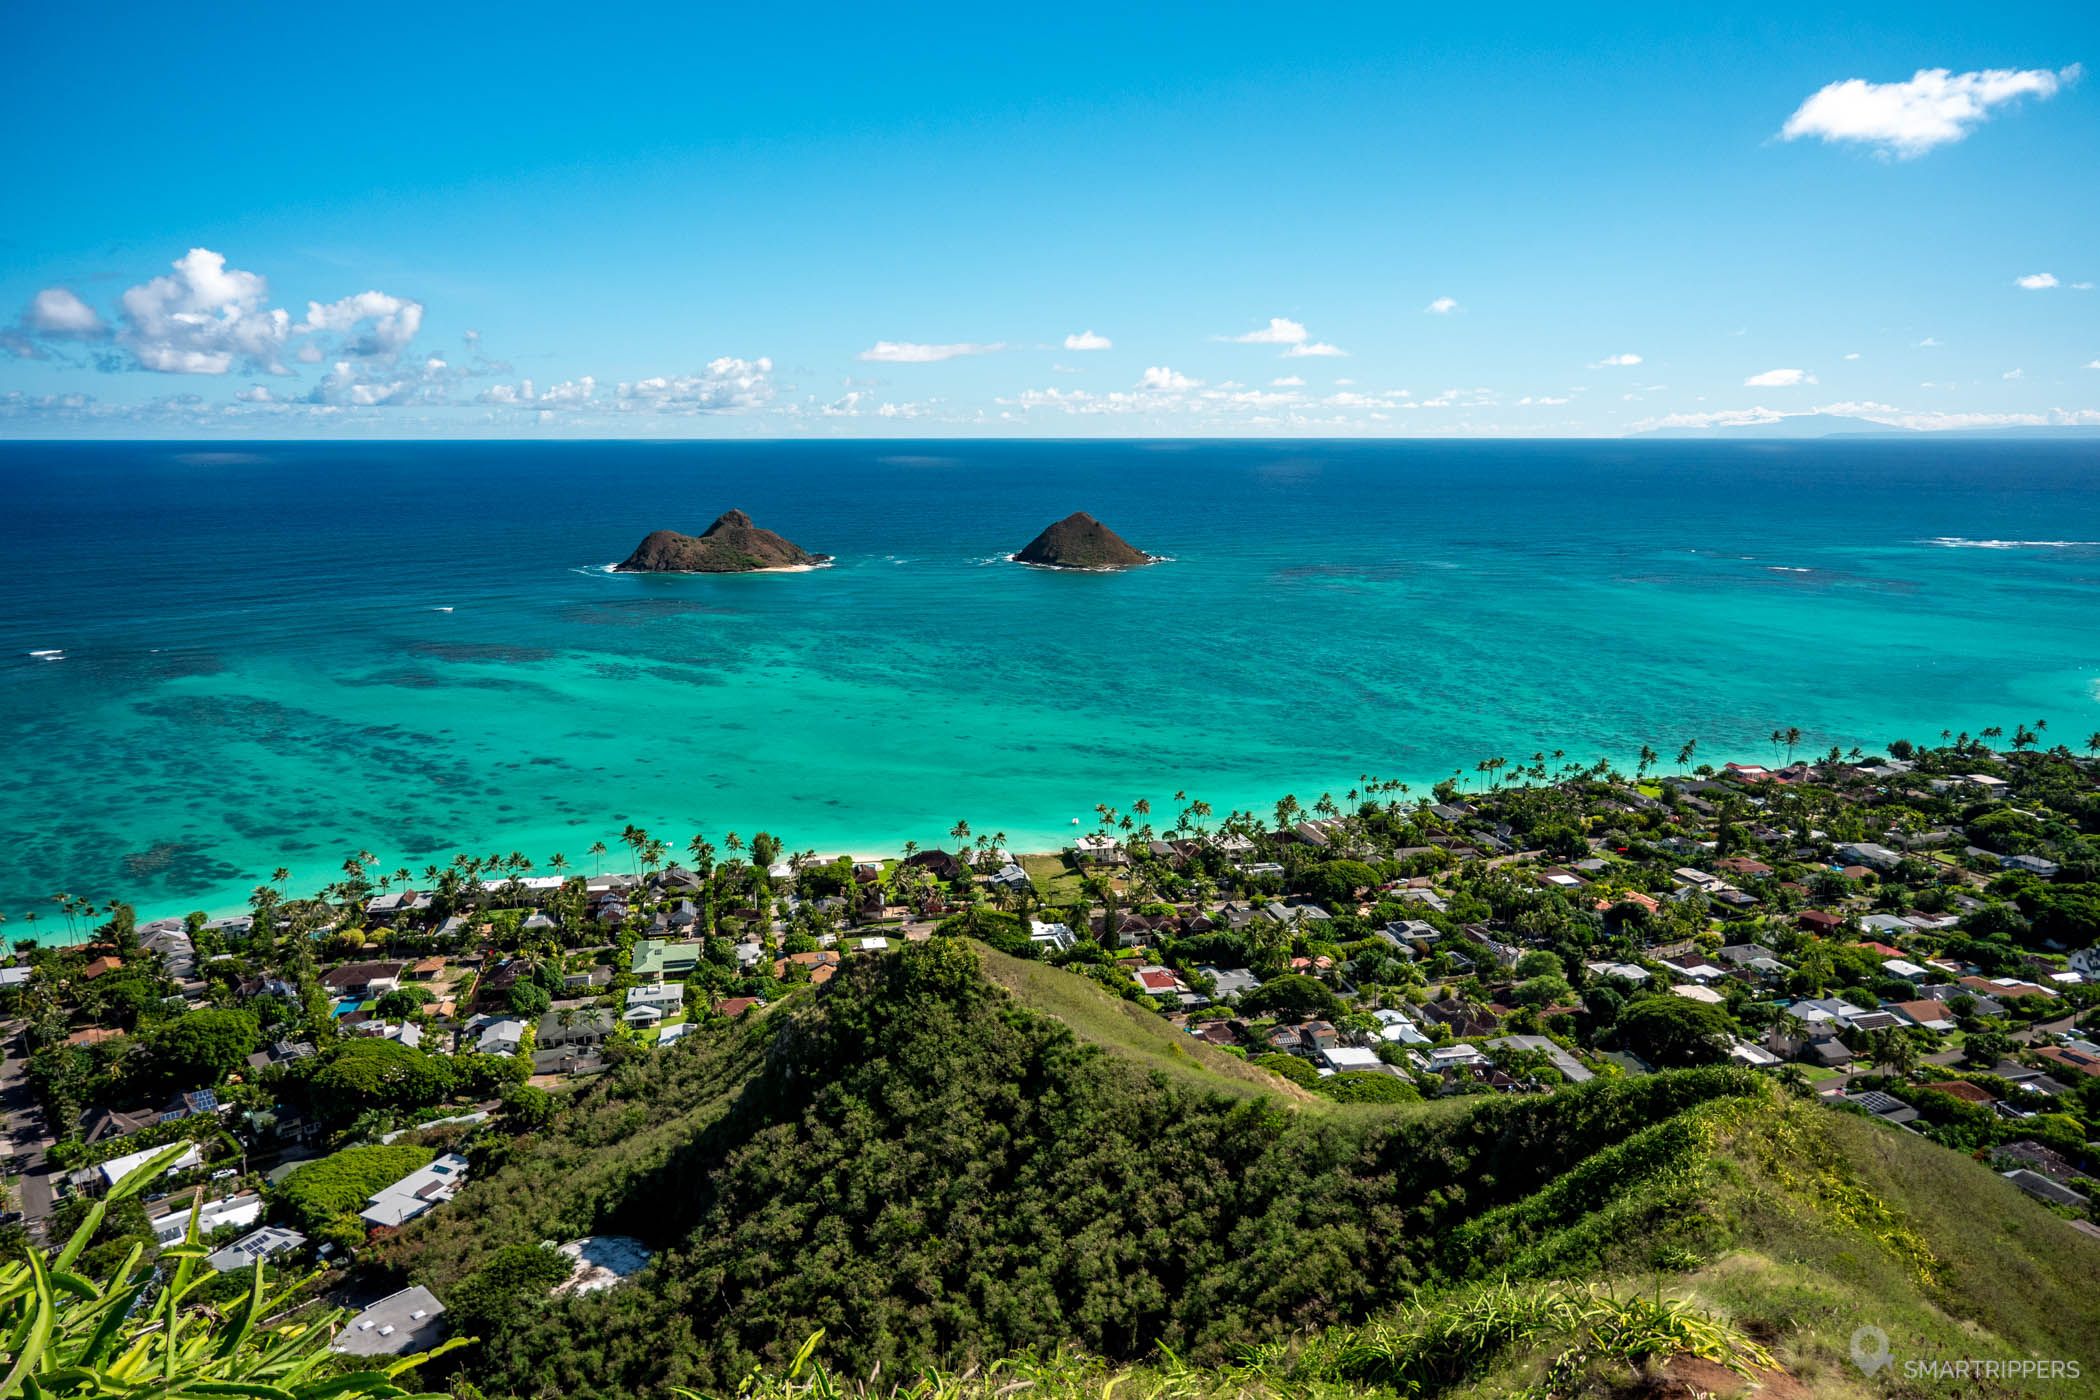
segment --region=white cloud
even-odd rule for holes
[[[1271,382],[1271,387],[1278,388],[1295,388],[1304,386],[1305,381],[1302,377],[1295,375],[1276,377]]]
[[[358,363],[342,359],[309,391],[305,401],[311,404],[344,407],[375,407],[399,405],[419,397],[420,384],[414,378],[389,375],[370,377]]]
[[[732,357],[720,357],[709,362],[703,374],[684,376],[659,376],[617,386],[618,407],[626,411],[645,409],[658,412],[704,414],[742,411],[762,407],[775,393],[771,380],[773,362],[767,356],[749,360]]]
[[[1829,84],[1808,98],[1788,119],[1780,134],[1787,141],[1811,136],[1827,142],[1857,142],[1899,158],[1914,158],[1938,146],[1962,139],[1996,107],[2027,95],[2045,99],[2079,78],[2081,69],[2075,64],[2061,71],[1992,69],[1955,74],[1946,69],[1922,69],[1904,82],[1876,83],[1857,78]]]
[[[1151,391],[1184,391],[1200,387],[1203,382],[1163,366],[1156,366],[1145,369],[1137,385],[1139,389]]]
[[[1858,361],[1861,357],[1860,352],[1849,352],[1843,355],[1843,359],[1847,361]]]
[[[1608,356],[1599,361],[1591,363],[1588,367],[1594,369],[1612,367],[1632,367],[1643,363],[1643,356],[1633,353],[1623,353]]]
[[[1779,368],[1753,375],[1744,381],[1745,387],[1789,387],[1818,382],[1814,375],[1797,368]]]
[[[1323,342],[1308,342],[1291,345],[1284,353],[1285,357],[1291,358],[1306,357],[1346,357],[1348,352],[1335,345]]]
[[[2089,291],[2094,290],[2096,284],[2091,281],[2079,281],[2069,284],[2071,289],[2077,291]]]
[[[33,334],[62,339],[92,339],[101,337],[105,328],[98,314],[69,289],[54,287],[37,292],[22,317],[23,328]]]
[[[2100,370],[2100,357],[2087,363],[2082,367],[2088,370]]]
[[[262,275],[226,268],[224,255],[195,247],[172,265],[174,273],[128,289],[121,297],[125,326],[119,338],[141,367],[162,373],[224,374],[238,361],[271,373],[284,373],[280,355],[291,333],[290,316],[281,308],[264,308],[268,287]]]
[[[2038,290],[2055,288],[2061,285],[2055,275],[2047,272],[2019,276],[2015,281],[2018,287],[2028,290]]]
[[[1424,309],[1427,314],[1447,315],[1459,310],[1460,306],[1455,299],[1449,296],[1439,296],[1427,305]]]
[[[1937,348],[1941,346],[1942,342],[1935,337],[1931,336],[1927,336],[1916,342],[1917,348]]]
[[[1067,335],[1064,339],[1063,347],[1068,350],[1077,351],[1100,351],[1112,348],[1111,338],[1097,334],[1089,329],[1080,333]]]
[[[478,395],[476,401],[493,407],[527,409],[545,413],[596,408],[629,413],[696,414],[731,413],[759,408],[773,399],[772,361],[764,356],[751,360],[722,356],[710,362],[701,374],[651,377],[618,384],[609,399],[601,393],[602,384],[589,374],[540,389],[531,378],[492,385]]]
[[[1695,413],[1677,413],[1632,423],[1630,431],[1643,432],[1666,428],[1706,428],[1773,424],[1789,420],[1810,420],[1824,416],[1866,420],[1892,427],[1924,431],[1937,431],[2018,426],[2079,426],[2100,424],[2100,410],[2087,409],[2016,413],[1908,411],[1886,403],[1852,401],[1823,404],[1807,410],[1783,411],[1762,407]]]
[[[895,363],[932,363],[954,358],[992,353],[1006,349],[1004,343],[969,343],[927,344],[884,340],[859,353],[858,359],[864,362]]]
[[[2002,380],[2010,381],[2019,380],[2024,378],[2024,369],[2020,368],[2015,368],[2004,372],[2001,376]]]
[[[1571,400],[1566,396],[1531,396],[1527,395],[1517,401],[1519,406],[1558,406],[1568,404]]]
[[[1308,340],[1308,333],[1304,325],[1283,317],[1274,317],[1265,328],[1223,338],[1236,343],[1298,345]]]
[[[419,331],[424,309],[419,302],[371,290],[327,304],[309,301],[303,331],[347,334],[356,330],[362,332],[339,348],[341,353],[361,357],[390,357],[398,354]]]

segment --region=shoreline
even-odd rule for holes
[[[247,901],[234,904],[214,903],[209,895],[201,901],[132,901],[139,923],[182,917],[201,911],[209,918],[219,918],[249,912]],[[1061,857],[1077,837],[1095,829],[1085,819],[1073,817],[1065,830],[1071,834],[1060,843],[1033,849],[1047,838],[1033,825],[1019,828],[1023,834],[1007,843],[1016,860],[1044,856]],[[855,838],[819,857],[819,861],[834,860],[843,855],[857,862],[901,859],[901,849],[907,837],[884,843]],[[11,949],[17,941],[30,940],[41,946],[70,946],[92,940],[92,934],[85,932],[53,940],[40,928],[32,935],[16,915],[0,928],[0,935]],[[1748,766],[1776,766],[1770,755],[1747,756],[1739,752],[1709,757],[1703,754],[1696,755],[1696,766],[1710,766],[1717,771],[1730,762]],[[1270,806],[1285,793],[1301,794],[1310,816],[1310,802],[1324,792],[1337,790],[1318,786],[1277,784],[1267,802]],[[1408,792],[1397,799],[1406,802],[1433,801],[1432,789],[1442,778],[1425,780],[1399,779],[1407,784]],[[484,837],[454,849],[521,848],[517,838]],[[1485,781],[1474,777],[1459,794],[1461,800],[1478,794],[1474,789]],[[614,857],[617,851],[609,849],[603,863],[616,873],[624,868]],[[1232,808],[1221,805],[1208,820],[1214,828]],[[1660,776],[1681,776],[1674,768],[1665,773],[1657,768],[1642,781],[1655,781]],[[1501,783],[1499,790],[1541,786],[1539,782]],[[94,895],[98,902],[124,898],[121,892],[112,895],[105,892]],[[920,843],[919,849],[944,848],[945,835],[932,844]],[[1173,815],[1155,803],[1154,818],[1164,815],[1170,823]],[[1609,759],[1615,768],[1621,768],[1619,755],[1599,755],[1598,759]],[[1245,809],[1267,818],[1267,808],[1260,805]],[[1885,742],[1871,747],[1862,745],[1870,754],[1886,750]],[[296,870],[289,884],[297,888],[304,883]],[[1804,761],[1813,761],[1814,756],[1805,749],[1796,756]],[[1155,830],[1164,834],[1168,826],[1155,822]],[[1621,770],[1629,774],[1633,763],[1630,759]],[[677,863],[675,850],[667,863]],[[875,848],[887,844],[887,854]],[[613,832],[597,838],[609,840]],[[991,830],[1004,829],[993,823]],[[416,887],[418,881],[412,880],[409,887]],[[1346,792],[1348,783],[1338,790]],[[534,874],[544,873],[536,867]]]

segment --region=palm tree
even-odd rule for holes
[[[564,854],[560,852],[555,852],[549,857],[548,865],[558,878],[562,878],[569,864]]]
[[[2095,731],[2086,742],[2086,746],[2090,752],[2096,755],[2100,755],[2100,731]]]
[[[600,872],[599,868],[602,856],[607,853],[607,848],[603,840],[595,840],[588,849],[587,854],[592,855],[594,866],[594,876]]]
[[[1652,747],[1644,743],[1641,747],[1637,758],[1636,775],[1637,782],[1644,778],[1647,770],[1658,760],[1659,756]]]
[[[959,820],[949,830],[948,835],[957,842],[959,856],[963,845],[968,841],[970,835],[970,827],[966,820]]]

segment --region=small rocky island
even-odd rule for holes
[[[1154,562],[1156,557],[1138,550],[1086,512],[1077,512],[1049,526],[1012,558],[1017,562],[1044,567],[1083,570],[1117,570],[1142,566]]]
[[[814,568],[830,561],[831,555],[811,554],[774,532],[757,527],[745,512],[733,508],[723,514],[698,537],[666,529],[651,532],[627,559],[613,566],[614,571],[645,573],[741,573]]]

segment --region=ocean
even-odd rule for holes
[[[64,929],[52,893],[132,900],[145,916],[236,907],[281,864],[296,890],[328,879],[359,849],[413,873],[462,851],[593,865],[586,848],[635,822],[680,851],[693,833],[772,831],[792,850],[864,853],[943,843],[959,819],[1020,849],[1054,849],[1105,803],[1171,817],[1177,790],[1225,811],[1345,792],[1367,774],[1426,786],[1491,756],[1631,757],[1697,740],[1701,757],[1771,760],[1774,728],[1799,727],[1805,752],[2047,719],[2047,739],[2081,747],[2100,721],[2100,443],[1934,438],[1803,442],[1100,442],[0,444],[7,521],[0,561],[0,907],[10,939]],[[837,563],[809,574],[638,578],[605,571],[652,528],[698,531],[731,506]],[[1057,574],[1005,561],[1046,523],[1083,508],[1165,563],[1121,575]]]

